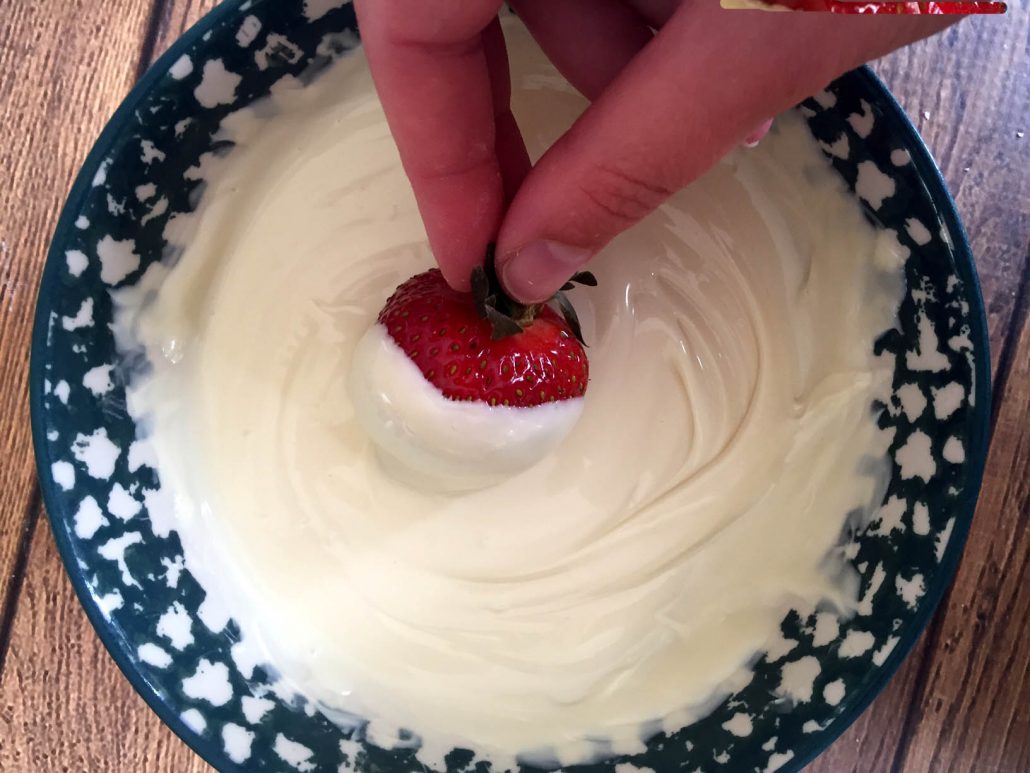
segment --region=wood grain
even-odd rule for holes
[[[1030,240],[1030,139],[1016,136],[1030,114],[1029,15],[1011,14],[1003,19],[973,19],[944,34],[882,60],[876,67],[913,118],[939,162],[971,235],[988,308],[993,367],[998,370],[996,432],[976,522],[955,588],[925,637],[872,707],[808,770],[817,773],[877,773],[891,771],[1030,771],[1027,719],[1016,710],[1030,702],[1027,670],[1030,654],[1027,510],[1030,506],[1030,353],[1025,276]],[[0,28],[0,167],[19,170],[18,188],[0,188],[0,454],[14,462],[0,471],[0,591],[19,587],[8,578],[20,547],[31,546],[5,665],[0,673],[0,771],[161,771],[189,773],[209,769],[150,712],[121,675],[90,628],[61,565],[47,524],[33,501],[32,469],[23,401],[29,316],[45,245],[76,165],[135,75],[216,2],[207,0],[120,0],[116,11],[83,3],[19,3]],[[47,116],[78,114],[90,116],[61,126]],[[10,94],[20,99],[12,126]],[[9,83],[11,71],[23,73],[25,83]],[[22,137],[35,136],[26,154]]]
[[[35,480],[26,404],[29,336],[38,278],[58,212],[88,148],[135,78],[137,57],[151,6],[143,0],[126,0],[105,4],[81,0],[59,3],[5,2],[0,19],[0,167],[4,174],[0,194],[0,459],[0,601],[10,602],[15,560],[26,536],[25,525],[32,522]]]

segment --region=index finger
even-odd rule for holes
[[[495,237],[504,211],[504,187],[496,149],[496,132],[490,71],[483,33],[499,11],[500,0],[420,0],[357,0],[356,7],[364,46],[385,113],[416,196],[433,252],[449,284],[467,291],[471,269],[482,261],[486,246]]]

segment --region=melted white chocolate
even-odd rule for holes
[[[366,716],[369,740],[389,747],[402,726],[422,736],[424,760],[455,743],[499,756],[575,761],[638,748],[649,731],[677,728],[709,710],[718,694],[748,681],[747,662],[773,638],[786,611],[824,602],[848,612],[857,602],[854,575],[834,550],[848,512],[878,505],[887,471],[871,405],[890,381],[891,365],[873,357],[873,340],[893,324],[902,281],[896,249],[870,225],[795,113],[784,115],[757,149],[738,151],[602,252],[591,265],[600,287],[572,291],[590,347],[591,381],[580,420],[562,444],[526,471],[485,490],[450,496],[410,488],[384,471],[357,420],[348,391],[352,352],[395,286],[432,264],[421,221],[359,52],[336,64],[308,88],[283,83],[270,103],[229,118],[224,131],[238,146],[197,173],[210,179],[200,212],[169,224],[170,240],[188,244],[174,269],[152,268],[139,287],[119,295],[118,340],[145,346],[154,369],[130,388],[130,409],[151,432],[164,486],[175,493],[175,521],[192,575],[237,619],[252,655],[276,665],[285,688],[313,697],[334,717]],[[560,135],[585,106],[518,28],[510,27],[515,110],[534,156]]]
[[[372,324],[355,346],[348,388],[357,419],[378,450],[380,460],[393,475],[415,486],[433,491],[467,491],[493,485],[523,471],[557,448],[575,425],[583,409],[583,397],[529,407],[491,406],[485,403],[450,400],[425,378],[381,323]]]

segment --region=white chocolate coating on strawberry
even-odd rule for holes
[[[572,762],[639,748],[645,732],[679,727],[705,713],[715,695],[749,680],[748,660],[778,638],[784,611],[829,602],[851,612],[858,604],[853,578],[837,547],[846,512],[878,504],[887,468],[870,405],[890,381],[891,367],[873,356],[872,341],[893,322],[902,284],[896,243],[872,229],[795,114],[784,116],[757,149],[738,152],[604,251],[592,265],[600,287],[573,293],[591,349],[591,386],[581,417],[561,444],[532,467],[483,490],[453,496],[412,488],[383,469],[352,404],[351,373],[356,348],[394,286],[432,264],[416,208],[361,57],[354,55],[304,90],[278,89],[280,115],[263,122],[246,112],[231,119],[226,132],[240,144],[212,170],[200,212],[169,227],[172,240],[190,239],[173,269],[152,269],[138,290],[120,293],[119,338],[145,346],[154,369],[129,389],[129,409],[145,422],[189,570],[242,627],[241,660],[270,661],[283,676],[276,689],[311,696],[342,723],[352,714],[368,717],[368,736],[381,745],[398,744],[398,726],[421,736],[420,759],[433,768],[455,743],[507,765],[515,754]],[[518,31],[508,30],[515,77],[514,107],[533,155],[559,135],[585,105]],[[160,286],[157,302],[146,306],[146,288]],[[383,362],[383,381],[399,377]]]
[[[349,388],[356,417],[378,450],[382,461],[397,478],[423,489],[441,491],[468,491],[496,484],[536,464],[559,446],[582,414],[584,397],[529,407],[490,406],[481,402],[459,402],[446,398],[437,388],[430,384],[390,336],[385,327],[377,322],[360,338],[353,355]]]

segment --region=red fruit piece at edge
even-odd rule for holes
[[[540,307],[533,322],[520,333],[498,340],[491,340],[492,324],[479,315],[471,295],[453,290],[436,268],[413,277],[398,287],[379,314],[378,320],[428,380],[450,399],[461,401],[480,401],[493,405],[526,407],[583,396],[588,380],[588,363],[584,349],[562,317],[547,306]]]

